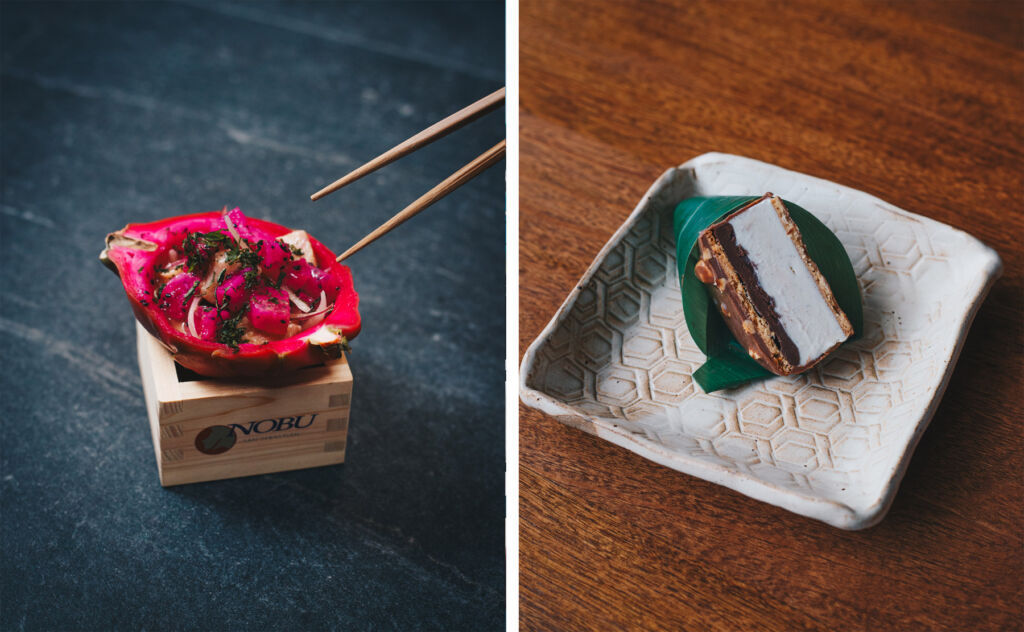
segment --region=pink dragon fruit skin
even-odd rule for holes
[[[250,306],[249,317],[252,324],[255,328],[273,335],[284,335],[288,327],[290,313],[289,298],[284,291],[271,288],[267,288],[254,294],[250,300]]]
[[[218,306],[225,307],[232,314],[237,313],[247,302],[251,294],[250,290],[246,288],[245,275],[247,271],[251,271],[251,268],[244,268],[244,269],[226,279],[216,290],[216,301]]]
[[[194,323],[198,337],[202,340],[211,342],[216,340],[218,319],[216,309],[204,306],[197,309],[194,317]]]
[[[199,281],[199,277],[190,273],[182,273],[169,281],[163,288],[158,297],[157,305],[162,309],[172,318],[179,320],[185,319],[192,296],[189,294]]]

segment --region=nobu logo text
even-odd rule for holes
[[[314,413],[308,417],[304,415],[266,419],[239,424],[235,423],[226,425],[211,426],[200,431],[196,436],[195,443],[196,449],[205,454],[215,455],[224,453],[234,446],[240,435],[244,437],[252,435],[271,435],[259,437],[263,439],[273,438],[272,433],[287,431],[303,430],[313,425],[318,414]]]
[[[305,415],[301,415],[297,417],[289,417],[273,418],[256,421],[252,421],[245,424],[229,424],[233,429],[239,431],[244,435],[249,435],[253,433],[260,434],[290,430],[298,430],[307,428],[313,424],[318,414],[312,414],[307,421]]]

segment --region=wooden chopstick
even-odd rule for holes
[[[310,199],[315,201],[368,174],[458,129],[472,121],[494,110],[504,103],[506,88],[502,88],[438,122],[422,131],[313,194]]]
[[[482,154],[447,178],[358,242],[336,258],[340,262],[398,226],[410,218],[442,198],[486,169],[502,159],[505,155],[506,141],[502,141]]]

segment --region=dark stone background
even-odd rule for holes
[[[307,199],[315,189],[504,83],[504,6],[498,3],[36,3],[2,3],[2,43],[0,251],[0,411],[1,629],[8,630],[202,629],[207,630],[501,629],[504,624],[503,474],[504,168],[491,170],[351,259],[364,325],[350,358],[356,380],[346,465],[164,489],[159,486],[136,361],[133,319],[117,278],[97,262],[105,234],[130,223],[238,204],[248,214],[308,230],[339,252],[504,136],[503,113],[488,117],[314,204]]]

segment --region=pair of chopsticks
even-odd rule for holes
[[[506,89],[502,88],[436,123],[313,194],[310,199],[315,201],[380,168],[452,132],[501,106],[504,102]],[[455,190],[503,158],[507,141],[503,140],[454,173],[337,257],[340,262]]]

